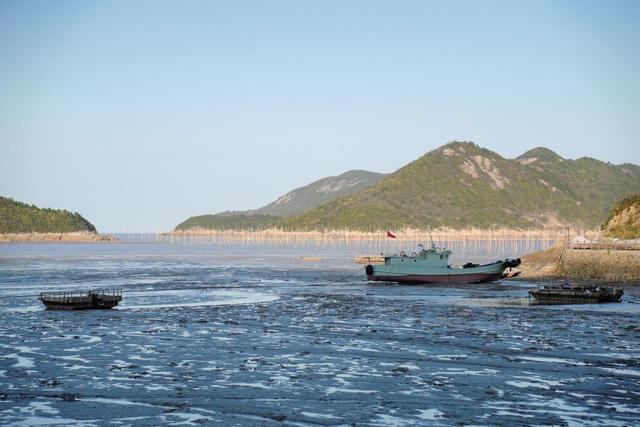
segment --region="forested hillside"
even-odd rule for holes
[[[16,201],[12,199],[0,196],[0,233],[27,233],[31,232],[50,233],[59,233],[79,231],[88,231],[95,232],[96,228],[78,213],[74,213],[64,210],[41,208]]]

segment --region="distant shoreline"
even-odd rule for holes
[[[386,231],[373,231],[369,232],[349,230],[296,231],[277,228],[270,228],[262,230],[240,230],[228,229],[224,230],[202,229],[176,230],[159,234],[163,236],[180,238],[193,237],[218,237],[230,240],[334,240],[348,240],[375,241],[392,239],[386,235]],[[416,230],[412,229],[393,231],[397,241],[421,241],[428,242],[432,240],[565,240],[567,236],[567,228],[522,230],[514,229],[480,229],[470,228],[458,230],[452,229]],[[599,230],[585,230],[586,234],[594,238],[600,235]],[[576,235],[576,230],[570,230],[570,235]]]
[[[120,240],[114,236],[85,231],[78,231],[76,232],[52,233],[41,233],[37,232],[23,233],[0,233],[0,243],[27,242],[49,242],[53,243],[57,242],[72,243],[116,242]]]

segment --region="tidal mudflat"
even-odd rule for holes
[[[640,421],[640,294],[628,288],[622,303],[596,306],[533,307],[490,302],[523,298],[531,284],[523,282],[452,287],[366,284],[360,266],[350,263],[353,251],[342,248],[261,248],[244,257],[245,249],[205,245],[111,245],[45,246],[5,245],[0,250],[0,421],[2,425],[276,425],[316,426],[321,425],[396,426],[427,425],[638,425]],[[83,288],[121,287],[126,298],[115,311],[46,312],[34,297],[42,290]],[[302,251],[304,255],[321,255],[320,263],[302,263],[294,256]]]

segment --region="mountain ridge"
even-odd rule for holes
[[[453,141],[429,152],[398,170],[383,180],[362,191],[325,204],[313,211],[287,219],[283,225],[293,229],[332,228],[367,229],[406,228],[424,229],[441,227],[456,228],[498,228],[502,227],[519,228],[559,227],[571,224],[584,227],[596,227],[605,218],[611,205],[622,196],[640,190],[640,167],[631,164],[616,166],[595,159],[583,158],[572,160],[563,159],[551,150],[541,147],[530,150],[515,159],[507,159],[496,153],[467,141]]]

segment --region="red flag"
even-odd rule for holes
[[[390,238],[395,238],[397,237],[388,230],[387,231],[387,237]]]

